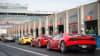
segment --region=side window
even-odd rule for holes
[[[27,35],[23,36],[26,37],[27,37]]]
[[[40,37],[41,36],[37,37],[40,38]]]
[[[62,38],[63,38],[63,35],[60,35],[57,37]]]
[[[58,35],[53,38],[54,39],[56,39],[60,36]]]

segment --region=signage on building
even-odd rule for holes
[[[73,14],[75,15],[71,15],[70,18],[78,17],[77,16],[77,14]]]
[[[89,12],[89,15],[92,15],[93,13],[93,11],[91,9]]]
[[[87,16],[87,20],[92,20],[92,16]]]

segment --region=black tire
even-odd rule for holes
[[[17,42],[19,45],[21,44],[18,39]]]
[[[21,45],[25,45],[23,43],[23,39],[21,42]]]
[[[41,41],[39,39],[38,47],[41,48],[42,46],[41,45]]]
[[[65,53],[66,51],[66,47],[64,42],[65,41],[61,42],[61,49],[60,47],[61,53]]]
[[[30,47],[34,47],[33,44],[32,40],[30,45],[32,46]]]
[[[93,49],[88,49],[88,52],[95,52],[96,48],[91,48]]]
[[[50,47],[50,43],[48,41],[47,43],[47,50],[51,50]]]

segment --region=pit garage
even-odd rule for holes
[[[53,31],[54,33],[53,29],[54,19],[54,15],[50,15],[49,17],[48,15],[48,30],[50,35],[53,35]]]
[[[69,18],[68,17],[69,29],[69,33],[79,33],[78,30],[79,29],[78,26],[78,19],[79,21],[78,15],[79,17],[78,12],[78,8],[72,8],[74,9],[70,9],[68,12]]]
[[[30,32],[33,36],[33,29],[31,25],[30,30]]]
[[[58,34],[66,32],[65,31],[64,29],[65,25],[65,21],[64,21],[66,18],[66,12],[60,12],[62,13],[58,13],[57,16],[57,24]]]
[[[88,30],[88,31],[92,29],[96,31],[96,33],[94,34],[98,35],[98,12],[97,3],[90,3],[92,4],[85,5],[83,6],[84,10],[83,9],[84,13],[84,16],[85,14],[84,19],[85,27],[85,31]],[[88,34],[89,34],[89,33],[88,32]]]
[[[40,18],[41,24],[40,26],[41,30],[41,34],[45,34],[45,23],[46,25],[45,20],[46,22],[45,17],[41,19]]]

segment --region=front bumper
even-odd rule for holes
[[[31,40],[23,40],[23,42],[24,44],[31,43]]]

